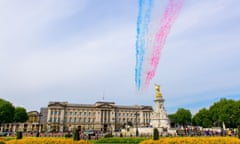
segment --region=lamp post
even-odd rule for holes
[[[36,137],[39,137],[40,136],[40,132],[38,132],[42,129],[40,129],[40,125],[41,115],[42,117],[41,111],[38,115],[38,127]]]
[[[56,124],[56,132],[59,133],[60,131],[61,123],[59,119],[57,119]]]
[[[232,118],[233,116],[231,114],[230,119],[230,129],[234,128],[233,127]]]
[[[136,119],[136,136],[140,135],[139,134],[138,129],[138,114],[139,116],[138,112],[135,113]]]

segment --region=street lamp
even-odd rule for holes
[[[42,129],[40,129],[40,125],[41,115],[42,117],[41,111],[38,115],[38,127],[36,137],[39,137],[40,136],[40,132],[38,132]]]
[[[232,128],[232,114],[230,117],[230,126],[229,126],[231,130]]]
[[[138,129],[138,116],[139,116],[138,112],[135,113],[136,119],[136,136],[140,135],[139,134]]]

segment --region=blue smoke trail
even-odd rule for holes
[[[148,32],[150,21],[151,14],[151,10],[153,5],[153,0],[139,0],[139,10],[137,20],[137,27],[136,44],[136,58],[135,75],[135,82],[138,90],[140,89],[141,85],[141,77],[143,66],[144,57],[145,51],[145,47],[146,41],[145,37]]]

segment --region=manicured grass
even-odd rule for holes
[[[145,140],[149,139],[151,138],[147,138],[133,137],[115,137],[111,138],[103,138],[99,140],[94,140],[90,142],[93,142],[95,144],[121,144],[119,143],[124,144],[137,144]]]

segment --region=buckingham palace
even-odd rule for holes
[[[21,123],[2,123],[0,126],[0,132],[6,131],[11,132],[21,131],[26,132],[34,132],[38,131],[43,132],[63,132],[72,131],[76,128],[80,128],[82,130],[98,130],[103,132],[112,131],[116,131],[121,129],[128,125],[135,127],[147,127],[150,125],[151,117],[153,110],[151,106],[137,105],[128,106],[124,105],[117,105],[113,102],[98,101],[94,104],[74,104],[66,102],[49,102],[48,106],[40,109],[40,112],[36,111],[32,111],[28,112],[28,121]]]
[[[80,128],[80,130],[96,130],[106,132],[118,131],[123,128],[127,126],[135,128],[145,128],[149,127],[164,128],[170,128],[170,122],[166,113],[164,105],[164,100],[162,95],[160,91],[160,85],[155,84],[156,95],[154,101],[155,105],[155,109],[153,110],[152,106],[138,105],[118,105],[114,102],[104,101],[98,101],[93,104],[77,104],[66,102],[49,102],[47,106],[40,109],[40,112],[34,111],[28,112],[28,121],[21,123],[2,123],[0,126],[0,132],[6,131],[13,132],[19,131],[28,132],[65,132],[72,131],[76,128]]]
[[[135,127],[148,127],[150,124],[151,115],[153,111],[152,107],[150,106],[139,105],[127,106],[121,105],[117,105],[113,102],[107,102],[99,101],[94,104],[74,104],[66,102],[49,102],[47,110],[48,110],[47,115],[46,123],[46,127],[47,131],[71,131],[75,128],[81,128],[81,130],[85,130],[89,129],[100,130],[104,132],[109,131],[115,131],[120,129],[127,125],[131,125]]]

